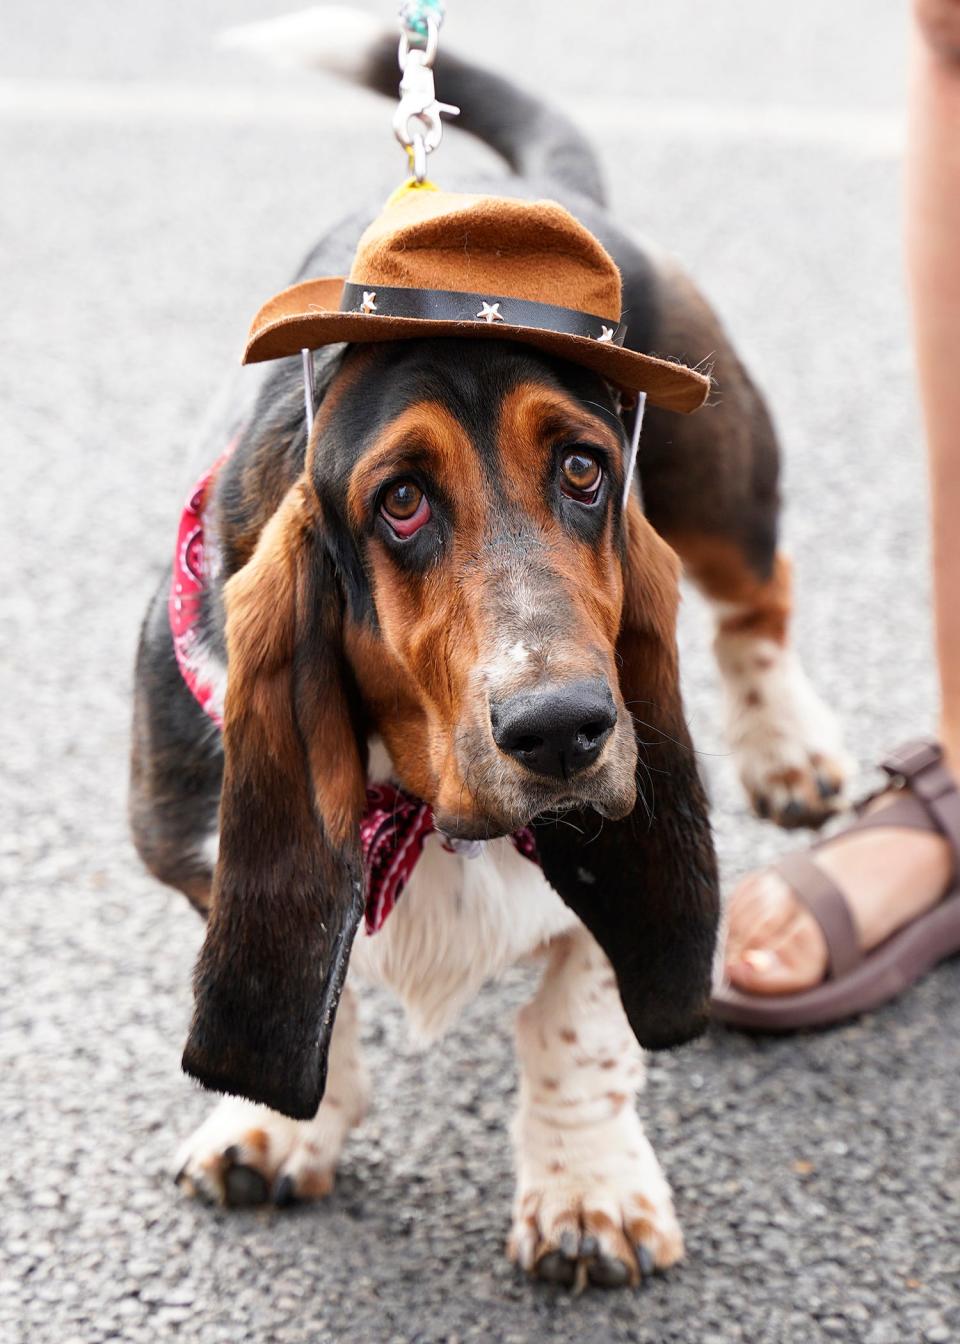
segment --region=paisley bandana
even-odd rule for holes
[[[196,628],[200,617],[203,590],[219,571],[219,557],[216,547],[205,543],[204,512],[209,491],[219,469],[228,460],[236,445],[236,437],[195,486],[184,505],[179,524],[168,603],[168,613],[176,661],[185,682],[202,709],[221,729],[223,724],[223,687],[209,680],[210,663],[203,656],[202,643]]]
[[[224,686],[211,679],[209,658],[204,658],[201,638],[197,630],[205,586],[219,571],[220,559],[216,546],[205,540],[204,511],[217,473],[236,447],[236,438],[192,490],[184,506],[179,525],[168,604],[168,614],[176,660],[185,683],[205,713],[222,729]],[[431,807],[395,785],[384,783],[367,787],[367,807],[359,827],[365,877],[365,925],[368,935],[377,932],[393,909],[422,853],[427,837],[437,832]],[[532,862],[539,863],[535,840],[531,828],[524,828],[509,837],[517,851]],[[444,849],[472,858],[483,852],[483,842],[461,842],[442,837]]]

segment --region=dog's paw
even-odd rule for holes
[[[319,1199],[331,1193],[346,1127],[335,1106],[324,1102],[314,1120],[302,1123],[240,1098],[226,1098],[183,1145],[178,1153],[176,1182],[187,1194],[234,1209],[272,1203],[280,1207],[301,1200]]]
[[[541,1279],[582,1289],[588,1282],[601,1287],[637,1286],[655,1271],[668,1269],[683,1257],[683,1238],[666,1184],[651,1197],[644,1162],[628,1158],[623,1160],[618,1178],[599,1172],[579,1177],[555,1171],[549,1179],[519,1190],[508,1247],[508,1257],[530,1274]]]
[[[727,694],[729,736],[740,778],[757,815],[787,828],[820,826],[841,807],[849,766],[836,719],[810,684],[794,653],[769,640],[720,636],[717,649]]]

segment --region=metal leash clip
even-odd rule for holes
[[[412,46],[411,39],[419,36],[414,29],[407,29],[401,34],[398,59],[402,73],[399,104],[393,118],[394,134],[411,158],[413,175],[417,182],[423,182],[426,176],[426,156],[439,146],[443,131],[441,114],[458,115],[460,108],[437,101],[432,67],[437,51],[439,31],[437,20],[431,14],[426,20],[427,35],[425,47]]]

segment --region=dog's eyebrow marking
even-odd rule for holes
[[[372,446],[364,453],[353,472],[347,494],[347,505],[352,522],[358,527],[362,526],[370,496],[382,479],[393,471],[402,471],[419,459],[435,459],[443,476],[468,486],[472,475],[470,464],[476,458],[467,431],[448,410],[436,401],[421,401],[407,407],[385,426]]]
[[[499,456],[503,478],[510,483],[517,498],[523,500],[529,517],[547,521],[543,491],[544,474],[549,469],[547,454],[565,442],[583,442],[596,445],[609,455],[615,489],[618,484],[617,477],[624,469],[624,447],[622,437],[613,432],[609,426],[588,412],[571,396],[536,383],[525,382],[519,384],[504,397],[498,429]]]
[[[599,403],[592,401],[586,403],[605,415],[605,420],[585,411],[583,405],[568,394],[546,388],[539,384],[524,383],[511,390],[510,399],[516,408],[522,407],[522,414],[528,425],[543,437],[595,440],[602,446],[615,453],[622,451],[622,438],[607,422],[611,420],[618,424],[617,417]]]
[[[623,440],[598,419],[594,419],[571,395],[528,381],[520,383],[504,396],[497,432],[497,464],[500,489],[514,507],[518,506],[528,525],[525,531],[532,532],[531,524],[538,528],[547,544],[556,543],[557,521],[551,499],[550,485],[557,450],[573,442],[596,446],[609,462],[610,486],[618,493],[624,458]]]

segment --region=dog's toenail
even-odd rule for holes
[[[600,1256],[589,1265],[589,1274],[591,1282],[598,1286],[607,1287],[620,1287],[628,1282],[630,1275],[629,1268],[622,1260],[605,1256]]]
[[[655,1271],[655,1261],[653,1253],[647,1246],[641,1244],[636,1247],[636,1255],[639,1268],[642,1278],[651,1277]]]
[[[240,1148],[236,1145],[231,1145],[223,1150],[222,1156],[224,1161],[228,1166],[237,1162],[240,1155]]]
[[[758,796],[754,802],[754,808],[757,815],[760,819],[769,819],[770,815],[770,808],[768,800],[765,796]]]
[[[266,1203],[269,1198],[269,1189],[265,1178],[261,1173],[250,1167],[242,1165],[230,1167],[224,1178],[225,1196],[225,1203],[232,1208],[252,1207]]]
[[[562,1233],[559,1243],[559,1247],[562,1254],[571,1259],[575,1258],[578,1253],[578,1235],[571,1229],[567,1229]]]
[[[595,1256],[599,1248],[599,1244],[595,1235],[588,1234],[581,1240],[580,1253],[583,1257],[588,1258]]]
[[[826,801],[836,797],[840,790],[839,784],[835,781],[821,774],[816,774],[816,784],[818,793],[821,799]]]
[[[537,1275],[548,1282],[569,1285],[573,1283],[575,1275],[575,1261],[567,1257],[559,1249],[547,1253],[536,1265]]]
[[[293,1177],[289,1174],[285,1174],[278,1181],[275,1187],[273,1198],[275,1204],[278,1208],[287,1207],[296,1202],[295,1185]]]

